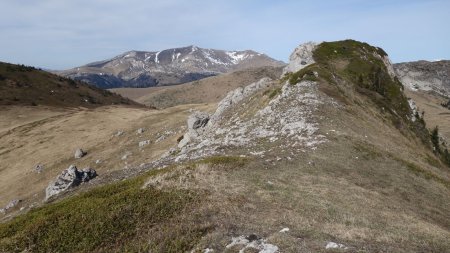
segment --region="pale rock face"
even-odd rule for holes
[[[81,171],[79,171],[75,165],[71,165],[68,169],[66,169],[57,177],[55,181],[50,183],[46,189],[46,195],[45,200],[47,200],[53,196],[57,195],[69,189],[70,188],[75,187],[84,182],[86,182],[97,176],[96,171],[90,168],[86,168]]]
[[[272,79],[265,77],[256,82],[249,85],[244,88],[240,87],[234,90],[229,92],[225,98],[219,103],[216,112],[212,116],[209,125],[214,125],[215,121],[219,120],[222,113],[234,105],[238,103],[244,99],[252,95],[256,92],[260,90],[268,87],[271,85]]]
[[[283,73],[284,74],[291,72],[293,73],[298,71],[316,62],[314,61],[313,56],[313,52],[317,46],[318,44],[319,43],[312,42],[308,42],[298,46],[290,56],[289,60],[289,64],[284,68]]]
[[[385,56],[383,56],[382,59],[383,63],[386,65],[388,72],[391,77],[392,78],[396,77],[396,74],[391,61],[390,61],[389,57]]]

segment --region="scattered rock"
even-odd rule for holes
[[[348,249],[348,247],[344,246],[346,245],[336,243],[334,242],[328,242],[325,248],[328,249]]]
[[[130,152],[126,152],[121,158],[121,160],[124,160],[129,159],[127,158],[133,154]]]
[[[283,233],[289,232],[290,229],[286,227],[287,228],[284,228],[278,232]]]
[[[246,237],[242,236],[232,238],[232,242],[226,246],[227,249],[236,247],[240,246],[241,248],[239,252],[247,252],[247,250],[249,250],[253,249],[259,251],[257,252],[270,253],[275,253],[279,251],[279,248],[275,245],[267,243],[265,239],[258,239],[256,235],[251,235]],[[246,239],[249,238],[253,240]]]
[[[5,214],[8,210],[13,208],[17,206],[21,201],[22,203],[22,200],[18,199],[14,199],[10,201],[5,207],[0,209],[0,213],[1,213]]]
[[[39,165],[36,165],[34,169],[37,173],[41,173],[44,169],[44,166],[41,164],[37,164]]]
[[[141,134],[146,130],[144,128],[141,128],[137,129],[137,134]]]
[[[140,141],[138,145],[140,146],[138,147],[142,147],[141,148],[149,144],[150,144],[150,140],[143,140],[145,141]]]
[[[124,133],[124,131],[120,130],[119,130],[113,135],[117,137],[118,137],[123,135]]]
[[[78,159],[83,157],[88,153],[84,151],[80,148],[78,148],[75,152],[74,156],[77,160]]]
[[[45,200],[47,200],[53,196],[57,195],[69,189],[70,188],[75,187],[84,182],[86,182],[97,176],[96,171],[90,168],[86,168],[81,171],[79,171],[75,165],[71,165],[68,169],[66,169],[57,177],[55,181],[50,183],[46,189],[46,195]]]

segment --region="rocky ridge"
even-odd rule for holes
[[[320,144],[327,141],[325,136],[318,133],[319,127],[317,121],[319,116],[314,114],[319,105],[340,106],[332,98],[319,94],[316,81],[301,81],[293,85],[288,80],[280,84],[278,80],[273,80],[269,78],[262,79],[245,87],[241,87],[229,92],[225,98],[218,104],[216,111],[212,114],[197,111],[192,113],[187,121],[188,130],[183,136],[178,145],[165,154],[156,164],[196,159],[213,155],[231,154],[239,150],[239,155],[265,157],[264,153],[269,153],[274,150],[281,150],[287,160],[296,153],[314,149]],[[313,63],[312,53],[315,47],[316,43],[307,43],[298,47],[291,56],[291,60],[283,72],[297,71]]]

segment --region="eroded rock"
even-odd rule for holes
[[[46,189],[46,195],[45,200],[46,200],[67,190],[70,188],[75,187],[79,185],[84,182],[87,182],[93,178],[97,176],[97,174],[95,170],[91,168],[86,168],[80,171],[79,171],[75,165],[71,165],[70,167],[66,169],[57,177],[55,181],[51,182]]]
[[[14,199],[10,201],[5,207],[0,209],[0,213],[5,213],[9,210],[17,206],[22,200],[18,199]]]

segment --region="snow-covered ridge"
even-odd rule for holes
[[[280,67],[285,63],[273,59],[263,54],[249,50],[243,51],[230,51],[200,48],[196,46],[187,46],[189,47],[174,48],[152,52],[144,51],[129,51],[108,60],[91,63],[86,65],[59,73],[65,76],[85,81],[103,88],[128,87],[146,87],[158,85],[169,85],[192,81],[213,75],[224,73],[251,67],[254,68],[266,66]],[[119,85],[111,87],[110,84]],[[120,86],[122,82],[124,85]]]

